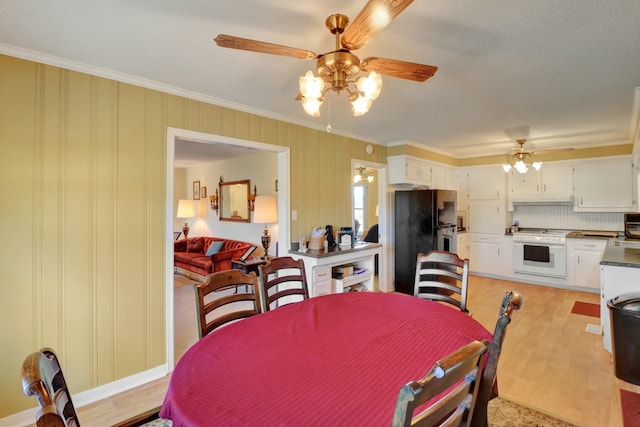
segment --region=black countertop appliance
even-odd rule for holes
[[[455,252],[457,211],[456,206],[456,191],[444,190],[411,190],[411,191],[395,191],[395,221],[394,225],[395,239],[395,290],[407,294],[413,294],[417,257],[418,253],[427,253],[432,250],[443,250]],[[446,241],[446,247],[442,245]]]
[[[335,237],[333,227],[332,225],[326,225],[326,230],[325,235],[328,247],[330,248],[335,247],[336,243],[335,242]]]

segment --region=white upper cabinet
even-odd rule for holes
[[[505,189],[506,175],[503,170],[498,164],[486,167],[473,167],[468,169],[468,188],[469,200],[503,200],[505,196]]]
[[[434,189],[447,189],[446,178],[446,171],[444,166],[432,164],[430,165],[431,171],[431,187]]]
[[[457,190],[457,183],[456,168],[430,162],[407,156],[402,155],[398,156],[391,156],[387,158],[389,169],[389,184],[405,184],[426,185],[433,189],[438,189]]]
[[[577,162],[574,165],[574,193],[575,199],[574,212],[624,212],[636,210],[633,195],[633,164],[630,156]]]
[[[468,170],[465,168],[459,168],[457,171],[457,206],[459,210],[466,210],[468,207]]]
[[[514,170],[511,171],[511,198],[512,202],[529,202],[542,201],[559,202],[563,201],[568,202],[572,202],[573,188],[573,168],[571,164],[559,163],[561,164],[543,163],[541,170],[537,171],[532,168],[525,174],[521,174]]]
[[[387,158],[389,174],[389,184],[407,184],[426,185],[431,186],[431,170],[430,165],[425,162],[403,156],[395,156]]]
[[[445,189],[450,190],[458,190],[459,186],[458,185],[458,179],[457,168],[453,167],[445,167]]]

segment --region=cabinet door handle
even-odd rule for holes
[[[543,192],[546,192],[547,191],[547,187],[546,184],[543,184]]]
[[[577,263],[580,264],[581,263],[580,256],[579,254],[577,258]]]

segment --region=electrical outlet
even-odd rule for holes
[[[291,217],[292,221],[296,221],[297,219],[297,210],[292,210],[291,215]]]

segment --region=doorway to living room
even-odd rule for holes
[[[289,194],[289,148],[275,145],[174,128],[167,128],[167,176],[166,180],[167,190],[165,205],[166,225],[166,241],[173,242],[173,237],[175,214],[174,206],[176,202],[174,193],[176,154],[176,144],[186,141],[190,143],[198,143],[198,150],[202,149],[200,157],[206,156],[212,161],[224,152],[235,151],[261,151],[275,153],[277,160],[277,191],[278,215],[277,230],[278,240],[284,244],[290,241],[289,220],[290,205]],[[167,364],[170,371],[175,364],[176,343],[175,338],[176,329],[175,316],[176,303],[174,296],[173,246],[168,243],[166,249],[166,257],[167,269],[165,277],[166,311],[166,322]]]

